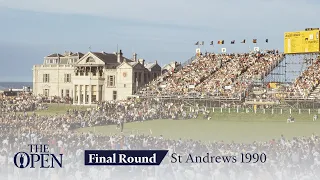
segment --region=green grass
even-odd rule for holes
[[[167,138],[179,139],[180,138],[186,139],[190,138],[205,141],[219,141],[221,140],[229,142],[231,141],[240,142],[265,141],[277,138],[282,134],[289,138],[300,136],[311,136],[313,133],[320,134],[320,120],[317,122],[313,122],[312,119],[314,114],[318,113],[318,110],[311,110],[310,115],[308,110],[302,110],[300,115],[298,110],[292,110],[293,116],[296,120],[296,123],[287,124],[286,121],[289,115],[289,110],[285,108],[282,112],[278,109],[273,111],[269,109],[264,112],[263,110],[257,110],[257,113],[251,112],[245,114],[244,109],[240,109],[238,114],[235,109],[231,109],[229,114],[229,109],[224,109],[222,113],[220,108],[215,108],[215,112],[210,115],[213,118],[209,121],[205,120],[201,117],[199,119],[183,120],[159,120],[147,121],[143,123],[134,122],[125,124],[124,134],[129,134],[132,132],[142,134],[150,134],[150,128],[152,132],[152,135],[157,136],[162,135]],[[65,114],[68,109],[86,110],[90,106],[79,106],[60,104],[48,104],[49,106],[48,110],[35,111],[38,115],[48,115]],[[115,126],[99,126],[101,127],[79,129],[78,131],[83,132],[93,131],[98,134],[103,134],[107,135],[114,134],[119,134],[119,130],[116,130]],[[208,110],[212,111],[212,107]]]
[[[162,135],[167,138],[177,139],[181,138],[186,139],[192,138],[208,142],[209,141],[219,141],[232,142],[230,141],[240,142],[267,141],[273,139],[278,139],[282,134],[288,138],[304,136],[311,136],[313,133],[320,134],[320,120],[316,122],[312,121],[313,114],[303,113],[305,114],[293,114],[297,122],[288,124],[285,122],[289,115],[287,114],[265,114],[243,113],[224,113],[216,112],[211,115],[213,118],[209,121],[202,118],[187,120],[158,120],[148,121],[141,123],[137,122],[131,123],[126,123],[124,127],[124,133],[129,134],[132,132],[142,134],[150,134],[150,128],[153,136],[157,136]],[[80,132],[86,132],[91,131],[100,134],[108,135],[121,133],[113,126],[100,126],[96,127],[79,129]]]

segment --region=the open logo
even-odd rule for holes
[[[48,151],[48,145],[36,144],[29,144],[30,149],[30,153],[24,152],[20,152],[16,153],[13,160],[16,167],[19,168],[28,168],[26,167],[33,168],[37,168],[35,167],[44,168],[54,168],[58,167],[62,168],[62,164],[63,154],[59,154],[57,155],[53,154]]]
[[[27,153],[23,152],[18,152],[14,157],[14,163],[16,167],[21,168],[25,168],[29,165],[30,161],[29,155]]]

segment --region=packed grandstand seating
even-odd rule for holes
[[[267,75],[271,71],[271,67],[275,67],[280,60],[282,56],[277,54],[242,54],[233,57],[232,60],[222,67],[203,83],[196,87],[196,91],[203,92],[205,91],[218,96],[233,97],[241,96],[242,92],[246,91],[252,81],[256,79],[261,79]]]
[[[225,97],[234,98],[239,98],[249,88],[251,83],[255,80],[260,80],[270,73],[281,61],[283,59],[284,55],[277,52],[278,51],[272,50],[274,51],[244,53],[240,54],[216,54],[208,53],[199,56],[191,63],[183,67],[180,71],[174,72],[169,72],[159,77],[154,81],[152,81],[149,85],[142,89],[140,93],[144,94],[163,95],[185,95],[187,96],[191,94]]]
[[[305,98],[309,96],[312,91],[319,85],[320,79],[320,59],[317,59],[297,78],[290,89],[294,94],[296,96],[301,96]]]

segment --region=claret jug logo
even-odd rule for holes
[[[44,168],[58,168],[56,167],[62,168],[62,164],[63,154],[56,155],[49,152],[49,147],[48,145],[40,144],[29,144],[28,146],[30,150],[30,153],[24,152],[19,152],[15,154],[14,159],[14,163],[16,167],[21,168],[37,168],[35,167]]]
[[[30,159],[28,154],[24,152],[20,152],[16,154],[14,158],[14,163],[17,167],[22,168],[28,167],[26,166],[30,163]],[[17,162],[18,160],[19,164]]]

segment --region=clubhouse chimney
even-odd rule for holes
[[[144,65],[145,60],[143,59],[139,59],[139,63],[143,65]]]
[[[135,53],[133,53],[133,61],[136,62],[137,62],[137,54]]]
[[[119,63],[123,62],[122,61],[123,54],[121,49],[117,54],[117,62]]]

